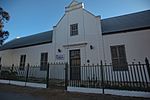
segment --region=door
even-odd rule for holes
[[[81,74],[80,69],[81,62],[80,57],[80,49],[76,49],[78,50],[70,50],[70,79],[73,80],[80,80],[81,79],[81,75],[80,72]]]

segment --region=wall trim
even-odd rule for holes
[[[88,44],[89,43],[77,43],[73,44],[63,45],[63,47],[67,48],[77,46],[84,46]]]
[[[144,92],[138,91],[134,91],[120,90],[108,89],[106,89],[104,90],[105,94],[109,94],[121,96],[126,96],[135,97],[139,97],[150,98],[150,92]],[[67,87],[67,91],[72,92],[78,92],[87,93],[91,93],[102,94],[102,89],[93,88],[89,88],[75,87]]]
[[[0,80],[0,83],[5,84],[9,84],[21,86],[26,86],[31,87],[42,88],[46,88],[46,84],[39,83],[35,83],[27,82],[18,81],[4,80]]]

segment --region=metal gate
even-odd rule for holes
[[[65,87],[65,65],[67,64],[63,63],[50,63],[49,66],[49,70],[48,68],[49,72],[48,71],[49,75],[48,80],[49,78],[48,83],[48,87],[55,88],[60,88],[58,87],[63,88]]]

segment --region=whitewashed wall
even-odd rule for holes
[[[97,17],[87,11],[82,8],[80,8],[78,9],[72,10],[68,12],[67,11],[59,22],[54,28],[54,37],[53,39],[55,47],[55,55],[64,55],[65,57],[65,59],[63,60],[59,60],[55,59],[56,62],[69,62],[69,50],[80,49],[81,59],[81,64],[87,64],[87,60],[91,60],[89,64],[95,63],[95,64],[100,62],[100,60],[103,60],[103,55],[102,42],[101,28],[100,21],[100,17]],[[70,26],[71,24],[75,24],[78,23],[78,30],[79,34],[75,36],[70,36]],[[73,46],[64,47],[64,45],[70,45],[73,44],[79,44],[79,45]],[[89,49],[91,44],[94,48],[93,50]],[[57,49],[61,49],[62,51],[60,54]],[[84,45],[80,45],[80,44],[81,43],[88,43]]]
[[[46,52],[48,52],[48,62],[52,62],[53,58],[53,48],[52,50],[53,46],[52,48],[52,43],[47,43],[49,44],[46,44],[35,46],[28,47],[24,48],[20,48],[12,50],[13,62],[14,65],[19,65],[20,61],[20,55],[21,55],[25,54],[26,56],[26,66],[29,62],[30,65],[40,65],[40,63],[41,53]]]
[[[22,48],[7,50],[2,51],[1,50],[0,55],[2,58],[2,66],[10,66],[8,67],[12,66],[12,63],[16,69],[15,69],[18,73],[19,76],[25,76],[26,74],[26,68],[27,70],[26,66],[24,71],[19,70],[20,58],[21,55],[26,55],[26,60],[25,65],[27,66],[28,62],[29,63],[31,67],[29,69],[29,78],[30,76],[35,77],[39,77],[37,78],[41,77],[46,78],[47,71],[41,71],[40,69],[40,65],[41,53],[46,52],[48,52],[48,61],[49,63],[54,62],[54,55],[53,51],[54,53],[53,44],[51,43],[47,43],[49,44],[45,44],[34,46],[33,46]],[[18,67],[17,69],[16,67],[17,65]],[[32,66],[37,66],[35,67]]]
[[[10,50],[3,50],[5,51],[0,51],[1,63],[3,66],[7,66],[11,65],[13,61],[12,56],[12,51]]]

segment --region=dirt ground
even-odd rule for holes
[[[0,84],[0,92],[9,92],[21,94],[27,94],[37,97],[41,97],[46,99],[44,100],[148,100],[150,99],[142,98],[129,97],[119,96],[108,95],[96,94],[91,94],[79,93],[67,92],[60,88],[55,89],[53,88],[44,89],[36,88],[26,87],[16,86],[12,85]]]

